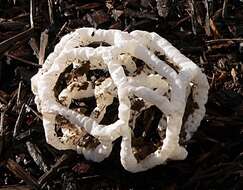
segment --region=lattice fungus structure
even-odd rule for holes
[[[110,156],[115,139],[121,138],[121,149],[120,153],[121,163],[125,169],[131,172],[140,172],[164,163],[168,160],[181,160],[186,158],[187,154],[185,144],[196,130],[205,114],[205,107],[209,87],[207,79],[198,66],[182,54],[166,40],[157,34],[143,31],[124,32],[117,30],[105,30],[90,28],[82,28],[64,36],[46,60],[43,66],[32,79],[32,90],[36,97],[35,100],[38,110],[42,113],[44,130],[47,142],[56,148],[61,150],[70,149],[75,150],[87,159],[99,162]],[[155,134],[149,136],[152,130]]]

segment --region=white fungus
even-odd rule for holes
[[[43,124],[47,142],[58,149],[73,149],[84,155],[86,159],[100,162],[110,155],[113,143],[117,138],[122,137],[120,157],[123,167],[130,172],[140,172],[164,163],[169,159],[179,160],[187,157],[187,150],[179,143],[182,124],[185,131],[185,141],[189,140],[197,129],[205,113],[205,105],[209,87],[206,77],[201,71],[199,67],[181,53],[166,40],[155,33],[151,33],[143,31],[124,32],[117,30],[97,30],[93,28],[81,28],[63,37],[56,46],[53,53],[49,55],[42,68],[32,79],[32,90],[36,97],[35,101],[38,109],[43,114]],[[155,151],[138,160],[136,157],[132,143],[137,121],[143,111],[153,107],[157,107],[163,115],[158,124],[158,130],[165,128],[165,138],[160,136],[161,145],[157,146]],[[91,106],[85,103],[84,98],[95,98],[96,104],[89,114],[71,108],[72,102],[80,99],[80,105]],[[81,73],[71,79],[61,88],[60,81],[62,76],[66,74],[68,69],[72,71],[76,69],[82,69]],[[110,124],[102,124],[106,119],[111,120],[108,110],[114,103],[118,99],[118,112],[116,117]],[[84,133],[99,141],[93,146],[83,146],[81,141]],[[58,117],[62,117],[68,123],[59,126],[62,132],[62,136],[57,135],[56,127]],[[184,121],[186,106],[190,100],[195,105],[192,112],[188,114]],[[134,102],[138,102],[142,105],[134,110]],[[61,89],[57,93],[57,87]]]

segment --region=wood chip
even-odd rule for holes
[[[36,179],[25,171],[21,166],[14,161],[10,159],[9,158],[6,164],[6,167],[17,177],[25,181],[25,183],[36,189],[39,189],[39,185]]]

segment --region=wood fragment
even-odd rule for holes
[[[48,30],[46,29],[45,31],[41,33],[40,41],[40,45],[39,58],[39,65],[43,65],[45,58],[45,52],[48,42]]]
[[[51,169],[40,177],[39,180],[39,184],[42,185],[49,179],[55,175],[58,168],[63,165],[66,161],[70,160],[72,156],[72,154],[63,154],[58,160],[52,168],[51,166]]]
[[[5,111],[7,111],[12,107],[17,96],[18,89],[17,91],[17,88],[12,94],[12,96],[7,105]]]
[[[97,2],[93,3],[88,3],[80,6],[76,6],[76,10],[86,10],[95,9],[100,7],[103,5],[100,3]]]
[[[7,51],[11,47],[15,45],[18,41],[24,42],[24,41],[29,39],[32,35],[34,30],[33,28],[31,28],[27,29],[27,30],[16,35],[0,43],[0,55]],[[26,40],[23,40],[24,39]]]
[[[214,23],[213,19],[210,18],[209,20],[210,28],[211,29],[213,33],[215,38],[219,38],[221,36],[216,26],[215,27],[215,23]]]
[[[173,26],[172,27],[171,29],[174,29],[179,26],[183,23],[191,18],[190,15],[187,16],[181,19]]]
[[[114,5],[114,1],[112,0],[106,0],[105,3],[106,6],[108,10],[110,10],[114,8],[113,3]]]
[[[129,32],[133,30],[134,30],[134,28],[138,27],[144,24],[150,23],[152,21],[150,20],[143,20],[139,21],[135,23],[131,22],[124,30],[125,31],[129,31]]]
[[[20,31],[24,29],[26,26],[26,24],[22,22],[10,20],[8,20],[4,22],[0,22],[0,27],[1,31],[10,31],[8,30],[12,31],[16,31],[20,30]]]
[[[222,13],[222,18],[225,18],[227,15],[227,10],[228,0],[224,0],[223,4]]]
[[[125,11],[125,16],[130,17],[139,18],[143,18],[157,21],[158,19],[155,14],[144,12],[139,11],[135,11],[131,9],[127,8]]]
[[[106,12],[102,10],[98,10],[98,11],[91,13],[93,14],[88,14],[86,15],[87,17],[88,22],[96,28],[100,25],[105,23],[109,21],[109,17],[107,13]]]
[[[1,90],[0,91],[0,102],[1,102],[7,105],[8,103],[7,99],[9,99],[9,95],[5,92]]]
[[[68,22],[65,22],[60,29],[56,36],[54,40],[54,43],[58,42],[57,41],[61,36],[61,35],[67,26]]]
[[[34,28],[34,18],[36,15],[36,8],[35,10],[36,5],[36,1],[34,0],[30,0],[30,24],[31,28]]]
[[[26,60],[22,58],[17,57],[14,55],[7,53],[5,53],[6,56],[12,59],[19,61],[28,65],[34,66],[39,68],[42,66],[40,65],[39,65],[31,61]]]
[[[208,0],[205,0],[205,4],[204,2],[206,10],[205,23],[205,29],[207,36],[211,36],[210,25],[210,20],[209,9]]]
[[[191,23],[192,31],[194,35],[197,35],[196,24],[196,18],[194,6],[195,4],[194,0],[189,0],[190,12],[191,19]]]
[[[236,84],[237,78],[237,72],[235,68],[232,68],[231,71],[231,75],[234,82],[234,84]]]
[[[41,120],[42,120],[42,116],[36,111],[28,105],[26,103],[25,105],[27,109],[28,109],[32,112]]]
[[[6,167],[17,177],[23,180],[24,180],[25,183],[36,189],[39,189],[39,185],[36,179],[25,171],[19,164],[14,161],[10,159],[9,158],[6,164]]]
[[[11,20],[15,21],[22,20],[28,17],[29,17],[30,14],[28,13],[23,13],[21,14],[11,18]]]
[[[19,84],[17,94],[17,100],[16,101],[17,107],[19,107],[21,103],[21,93],[23,82],[24,81],[20,81]]]
[[[164,18],[168,16],[170,8],[169,5],[169,0],[156,0],[157,6],[157,8],[159,16],[164,17]]]
[[[217,43],[224,43],[232,41],[233,42],[243,42],[243,38],[223,38],[225,39],[221,39],[209,40],[205,41],[207,45],[209,45]]]
[[[0,190],[32,190],[33,188],[31,186],[27,185],[7,185],[9,186],[4,186],[0,187]]]
[[[37,165],[38,166],[39,166],[42,171],[46,172],[48,171],[48,167],[44,161],[42,157],[41,151],[40,150],[37,145],[34,144],[28,141],[26,143],[27,149],[30,155],[33,159],[34,161]]]
[[[54,4],[53,0],[48,0],[48,6],[49,16],[50,24],[53,25],[54,23],[53,7],[53,3]]]
[[[187,181],[183,187],[183,189],[188,187],[193,183],[197,182],[201,180],[203,180],[217,176],[224,175],[226,174],[227,177],[229,177],[231,173],[236,171],[237,169],[237,164],[232,163],[228,163],[223,166],[219,164],[207,169],[202,172],[200,172],[200,170],[193,175],[188,182]]]
[[[1,83],[2,75],[2,70],[3,64],[1,60],[0,61],[0,81]]]
[[[30,46],[34,52],[34,53],[38,60],[39,58],[39,51],[36,40],[35,38],[30,38],[29,43]]]
[[[0,158],[2,153],[4,141],[4,120],[5,112],[1,112],[0,115]]]
[[[39,133],[40,132],[36,129],[34,128],[30,128],[32,129],[29,129],[23,132],[19,132],[16,136],[15,139],[19,141],[24,140],[28,140],[26,139],[30,138],[33,133],[34,131],[35,133],[35,131]]]
[[[13,137],[16,137],[18,135],[19,129],[22,124],[23,120],[23,118],[25,114],[26,109],[25,108],[25,104],[22,104],[19,114],[14,127]]]

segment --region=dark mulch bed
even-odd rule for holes
[[[203,0],[162,0],[161,16],[157,15],[156,0],[106,0],[84,1],[70,0],[66,1],[58,0],[0,0],[0,109],[1,113],[0,126],[0,189],[142,189],[162,189],[166,190],[183,189],[208,189],[235,190],[243,188],[243,84],[243,3],[239,0],[230,1],[226,0],[211,1]],[[134,174],[126,172],[121,166],[119,160],[119,141],[115,146],[111,157],[99,164],[86,161],[83,157],[71,151],[59,151],[46,144],[42,124],[39,113],[37,113],[30,87],[30,78],[38,71],[39,65],[52,50],[63,35],[75,29],[84,26],[109,29],[110,28],[128,31],[138,29],[156,32],[167,39],[182,52],[198,64],[207,75],[211,87],[209,97],[206,116],[197,132],[187,145],[189,155],[185,161],[169,161],[166,165],[160,166],[145,172]],[[40,36],[45,40],[48,35],[48,42],[46,47]]]

